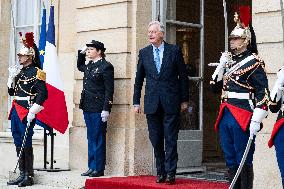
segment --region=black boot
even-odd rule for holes
[[[232,182],[237,171],[238,167],[232,167],[234,168],[229,168],[228,173],[229,183],[233,183]],[[241,180],[239,176],[237,180],[238,181],[236,181],[234,186],[233,189],[241,189],[241,184],[240,180]]]
[[[14,180],[7,182],[7,185],[18,185],[24,178],[25,163],[24,158],[25,160],[24,154],[24,150],[23,152],[20,159],[19,160],[19,165],[20,175]],[[20,147],[16,147],[17,157],[19,157],[20,153],[20,149],[21,149]]]
[[[242,170],[240,175],[241,179],[241,189],[252,189],[253,187],[253,181],[254,175],[253,170],[253,166],[249,166],[245,165],[244,166]]]
[[[33,164],[33,148],[31,147],[26,147],[24,148],[25,152],[25,175],[23,180],[18,185],[18,187],[21,187],[30,186],[34,184],[34,178],[33,180],[34,175]]]

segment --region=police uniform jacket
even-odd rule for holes
[[[223,109],[227,107],[236,119],[240,126],[245,130],[246,130],[251,118],[254,108],[261,108],[267,110],[267,104],[269,99],[268,92],[268,82],[266,74],[264,67],[264,62],[255,54],[253,54],[248,50],[238,55],[234,55],[233,58],[234,64],[228,67],[227,71],[232,67],[242,61],[245,62],[247,62],[240,67],[229,74],[223,76],[223,80],[219,81],[220,82],[211,81],[211,86],[214,92],[218,92],[222,91],[220,111],[215,125],[215,129],[217,129],[220,120],[222,116]],[[247,94],[249,97],[249,99],[245,99],[240,96],[243,94]],[[234,97],[230,98],[229,92],[230,94],[234,93]],[[243,61],[244,59],[249,61]]]
[[[110,63],[103,58],[96,62],[90,61],[86,66],[85,64],[86,58],[85,60],[85,55],[79,52],[78,54],[77,67],[79,71],[84,72],[83,83],[83,89],[81,94],[81,98],[79,108],[84,111],[91,112],[101,112],[102,110],[109,111],[111,110],[113,98],[114,88],[114,68],[111,63]]]
[[[278,112],[278,116],[275,124],[274,125],[272,133],[269,141],[268,144],[269,147],[272,147],[274,143],[273,142],[274,138],[282,126],[284,126],[284,108],[283,95],[282,98],[277,102],[273,102],[269,105],[269,109],[274,113]]]
[[[16,105],[16,110],[21,119],[23,119],[23,115],[25,114],[26,115],[28,111],[25,110],[27,110],[31,107],[33,103],[35,103],[42,106],[44,102],[48,97],[48,92],[46,86],[45,79],[46,77],[44,72],[32,64],[30,65],[22,68],[20,72],[15,78],[15,86],[11,88],[8,88],[8,92],[10,96],[15,96],[15,100],[13,101],[12,108]]]

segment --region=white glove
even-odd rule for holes
[[[283,68],[278,72],[277,73],[277,79],[274,85],[272,91],[271,89],[270,97],[273,102],[275,100],[277,102],[281,99],[283,91],[284,79],[284,68]]]
[[[15,65],[16,66],[11,66],[8,68],[9,74],[8,80],[7,84],[8,88],[11,88],[13,83],[14,83],[14,79],[20,72],[20,71],[19,67]]]
[[[254,138],[252,137],[257,134],[257,133],[260,129],[260,123],[255,121],[251,121],[250,126],[249,130],[250,128],[250,138]]]
[[[12,88],[12,86],[14,82],[14,78],[9,77],[7,83],[8,88]]]
[[[104,109],[101,113],[101,117],[103,122],[107,122],[109,115],[109,111],[104,111]]]
[[[82,48],[81,49],[80,53],[83,54],[85,54],[87,50],[87,48],[89,47],[85,46]]]
[[[28,123],[31,123],[35,117],[36,114],[40,112],[40,111],[44,109],[44,107],[37,104],[35,102],[29,110],[29,114],[28,112],[27,119]]]
[[[212,76],[213,81],[214,80],[221,81],[223,77],[225,69],[226,63],[229,62],[229,56],[230,56],[228,52],[223,52],[220,58],[219,63]]]
[[[29,125],[33,120],[34,118],[35,120],[35,114],[30,112],[29,112],[27,116],[27,121]]]
[[[225,65],[228,61],[229,63],[229,53],[227,52],[222,52],[222,54],[219,60],[219,62],[224,68],[225,66]]]
[[[29,112],[34,113],[32,114],[36,114],[39,113],[42,109],[43,111],[44,107],[39,105],[35,103],[34,103],[30,109],[29,108]]]
[[[20,72],[20,71],[19,67],[15,65],[16,66],[11,66],[8,68],[9,74],[9,78],[10,78],[14,79]]]
[[[277,72],[277,77],[280,81],[280,82],[283,86],[284,82],[284,67],[282,67],[280,71]]]

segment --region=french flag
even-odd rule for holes
[[[37,115],[37,119],[41,122],[63,134],[64,134],[68,127],[68,115],[65,97],[63,90],[63,84],[60,75],[58,62],[56,49],[55,42],[55,35],[54,12],[54,6],[50,6],[50,14],[49,18],[48,29],[46,35],[45,47],[39,49],[41,55],[44,55],[44,61],[42,65],[42,69],[46,72],[46,84],[48,91],[48,99],[43,103],[44,109]],[[42,29],[40,38],[44,37],[45,31]],[[46,25],[43,22],[42,25]],[[41,40],[39,46],[41,46]],[[45,12],[42,16],[44,17]]]

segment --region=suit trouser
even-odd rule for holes
[[[154,149],[154,153],[156,160],[156,164],[157,174],[161,175],[166,173],[169,174],[175,174],[176,172],[178,158],[177,149],[178,130],[179,120],[179,114],[168,114],[164,112],[162,107],[160,104],[155,114],[147,114],[146,116],[148,125],[149,137],[151,142]]]
[[[92,169],[98,171],[102,171],[105,169],[106,157],[106,128],[107,124],[106,122],[102,122],[101,117],[101,113],[89,112],[84,112],[86,111],[83,112],[87,130],[88,150],[88,165],[89,169]]]
[[[240,163],[244,153],[249,137],[249,132],[244,132],[229,110],[225,108],[223,113],[222,118],[219,124],[219,133],[221,145],[223,150],[226,162],[227,167],[230,168],[234,168],[238,167]],[[252,166],[253,158],[253,154],[255,150],[255,145],[254,140],[250,148],[245,164],[247,166]]]
[[[14,141],[15,146],[21,148],[25,133],[27,125],[25,124],[21,121],[15,108],[13,108],[11,114],[11,130]],[[32,147],[32,137],[34,133],[33,130],[35,123],[35,121],[33,121],[29,127],[26,139],[25,147]]]
[[[284,136],[284,126],[283,124],[277,133],[274,139],[274,143],[276,154],[278,165],[278,166],[280,170],[282,179],[282,184],[284,188],[284,140],[283,142]]]

